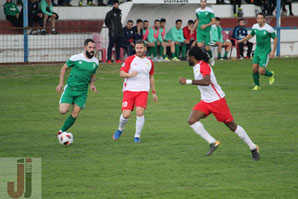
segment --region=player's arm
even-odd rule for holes
[[[90,84],[90,88],[92,91],[97,93],[97,92],[96,88],[94,84],[96,79],[95,77],[95,73],[92,73],[91,78]]]
[[[126,72],[121,70],[120,73],[120,77],[122,78],[126,78],[133,77],[137,76],[137,71],[134,71],[130,73]]]
[[[211,20],[213,20],[211,22],[207,24],[201,25],[201,29],[204,29],[210,26],[211,26],[216,23],[216,20],[214,16]]]
[[[194,27],[191,33],[191,35],[194,31],[195,29],[196,31],[199,21],[197,18],[195,21]]]
[[[65,64],[64,65],[61,69],[60,72],[60,80],[58,86],[57,85],[56,90],[58,93],[63,89],[64,79],[64,78],[66,71],[69,67]]]
[[[252,38],[254,36],[250,34],[247,35],[247,36],[240,40],[237,40],[237,43],[240,43],[248,40]]]
[[[193,80],[187,79],[183,77],[180,77],[180,84],[184,85],[185,84],[190,84],[204,86],[209,86],[210,84],[210,75],[205,75],[204,74],[203,79],[199,80]]]
[[[278,40],[276,36],[274,39],[274,42],[273,49],[270,54],[270,58],[272,58],[276,55],[275,54],[277,46],[277,40]]]
[[[152,90],[153,101],[156,102],[158,101],[155,88],[155,84],[154,75],[150,75],[149,77],[150,83],[150,87]]]

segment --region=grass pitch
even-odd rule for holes
[[[124,133],[118,141],[112,141],[112,135],[117,128],[121,109],[123,80],[119,76],[120,64],[101,65],[97,73],[97,94],[89,91],[86,107],[81,113],[70,131],[74,134],[74,144],[69,147],[60,146],[55,136],[68,115],[61,116],[58,112],[58,103],[60,95],[55,90],[59,80],[59,72],[62,65],[26,66],[22,67],[10,66],[0,68],[0,157],[42,157],[42,195],[44,199],[71,199],[80,198],[85,199],[152,198],[156,199],[191,198],[297,198],[298,194],[298,113],[298,58],[270,60],[269,70],[275,70],[276,80],[273,85],[268,85],[268,77],[261,76],[261,91],[254,92],[251,68],[251,60],[227,61],[217,61],[214,71],[218,81],[225,93],[227,101],[236,122],[243,127],[254,142],[260,146],[261,161],[252,161],[250,151],[240,138],[212,116],[201,121],[205,127],[214,137],[222,142],[222,146],[210,157],[204,156],[209,148],[208,144],[192,131],[186,121],[193,107],[200,99],[200,94],[195,85],[179,85],[178,76],[193,78],[193,70],[186,62],[174,63],[155,63],[156,89],[159,101],[156,105],[149,93],[148,107],[145,113],[145,121],[140,144],[135,144],[133,140],[135,128],[135,113],[132,114]]]

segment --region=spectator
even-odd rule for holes
[[[193,31],[194,27],[194,22],[193,20],[189,20],[188,23],[188,25],[183,28],[183,32],[184,38],[190,43],[186,45],[186,51],[188,51],[191,47],[195,46],[197,41],[196,40],[196,30]]]
[[[98,0],[98,6],[108,6],[102,1],[104,0]]]
[[[122,16],[121,11],[119,8],[119,1],[117,0],[115,0],[113,5],[113,9],[106,14],[105,21],[105,25],[108,27],[109,31],[109,37],[108,56],[108,63],[111,63],[111,60],[112,50],[114,46],[115,45],[116,45],[115,50],[116,48],[116,63],[121,63],[120,59],[119,61],[120,55],[120,46],[121,38],[123,37],[122,26],[121,18]]]
[[[135,44],[137,40],[142,40],[143,38],[143,20],[141,19],[137,19],[136,24],[137,25],[132,28],[133,32],[133,40],[134,44]]]
[[[58,0],[58,5],[61,6],[73,6],[70,4],[71,0]]]
[[[242,17],[243,16],[243,12],[241,6],[242,0],[233,0],[233,13],[234,17]],[[238,4],[238,12],[236,12],[236,8]]]
[[[23,25],[22,18],[20,18],[20,14],[18,9],[15,3],[12,2],[12,0],[6,0],[6,2],[3,7],[4,8],[4,12],[7,20],[11,22],[14,26],[19,27],[23,27]]]
[[[235,27],[233,31],[233,38],[237,39],[235,40],[240,40],[246,37],[248,34],[247,28],[245,26],[244,19],[239,19],[238,22],[238,26]],[[243,53],[244,51],[244,46],[246,46],[248,47],[247,56],[244,58],[249,59],[251,57],[251,53],[252,51],[253,45],[252,43],[248,41],[243,41],[245,42],[238,43],[240,54],[240,59],[243,59],[244,57]]]
[[[94,5],[93,0],[87,0],[86,6],[95,6],[95,3]],[[83,6],[83,0],[80,0],[79,5],[79,6]]]
[[[150,57],[154,50],[153,48],[155,47],[155,43],[154,43],[152,38],[155,36],[153,36],[153,32],[152,28],[151,31],[149,27],[149,22],[148,20],[144,20],[143,25],[143,40],[144,40],[146,45],[148,49],[148,56]]]
[[[175,53],[174,62],[176,58],[178,60],[179,60],[180,50],[180,46],[181,48],[181,60],[186,60],[186,44],[189,44],[189,41],[185,40],[184,36],[183,35],[183,31],[181,27],[182,25],[182,21],[183,20],[179,19],[177,20],[176,21],[176,25],[172,28],[170,30],[167,34],[166,38],[169,40],[173,41],[175,45]]]
[[[29,27],[33,27],[35,21],[38,22],[40,27],[43,27],[43,15],[41,11],[40,10],[38,0],[29,0],[28,3],[28,23]],[[29,33],[31,34],[35,34],[37,32],[33,30]],[[23,17],[23,8],[22,8],[20,16]]]
[[[160,25],[160,20],[156,19],[154,22],[154,26],[151,27],[150,30],[153,34],[153,38],[149,38],[155,43],[155,46],[153,48],[153,53],[154,57],[153,60],[154,62],[159,61],[163,61],[164,44],[161,36]],[[157,52],[159,49],[159,59],[157,59]]]
[[[127,23],[126,27],[123,28],[123,40],[122,38],[120,46],[124,48],[128,56],[134,55],[133,54],[133,49],[135,45],[133,42],[133,32],[132,28],[133,26],[133,22],[132,20],[128,20]]]
[[[269,16],[273,16],[273,13],[276,7],[276,0],[269,0],[268,4],[268,8],[267,15]]]
[[[289,5],[289,14],[290,16],[294,16],[293,12],[292,11],[292,0],[281,0],[283,13],[285,13],[286,16],[287,11],[285,7],[287,5]]]
[[[181,61],[179,60],[178,59],[177,57],[175,60],[172,58],[175,58],[175,47],[174,42],[173,42],[170,40],[166,39],[166,37],[167,31],[165,27],[166,27],[166,20],[165,18],[161,18],[160,21],[160,31],[163,42],[164,49],[163,56],[163,61],[170,61],[167,55],[167,47],[170,47],[171,56],[173,61]]]
[[[223,39],[222,33],[222,29],[220,25],[220,18],[218,17],[216,17],[216,22],[215,24],[211,26],[211,32],[212,36],[211,36],[213,44],[214,42],[218,47],[218,59],[223,59],[227,59],[228,52],[229,52],[232,46],[232,44],[229,40],[225,41]],[[222,58],[221,53],[222,46],[223,47],[225,47],[225,53],[223,58]]]
[[[52,8],[52,4],[51,0],[41,0],[39,5],[40,5],[41,12],[43,13],[43,28],[41,32],[41,34],[47,34],[46,27],[47,22],[51,17],[52,29],[52,34],[56,34],[58,33],[55,29],[55,25],[56,21],[58,18],[58,14],[54,12],[53,12]]]

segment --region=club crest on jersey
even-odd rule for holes
[[[208,15],[208,12],[204,13],[207,15]]]
[[[79,61],[79,64],[82,64],[82,61]]]
[[[264,32],[264,36],[266,34],[265,30]]]
[[[96,64],[93,64],[93,68],[94,70],[96,66],[94,65]]]

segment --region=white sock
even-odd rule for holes
[[[126,119],[122,116],[124,115],[122,113],[119,120],[119,128],[117,128],[121,131],[125,130],[124,129],[125,124],[127,123],[128,119]]]
[[[194,130],[194,131],[209,143],[209,144],[213,143],[217,142],[216,141],[205,129],[202,123],[198,121],[198,122],[195,123],[189,126]]]
[[[235,131],[236,134],[249,146],[250,150],[252,150],[256,148],[256,146],[251,140],[245,131],[242,127],[238,125]]]
[[[136,116],[136,130],[135,137],[136,137],[140,138],[141,132],[144,125],[145,120],[144,115],[140,117],[138,116]]]

